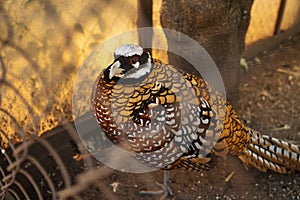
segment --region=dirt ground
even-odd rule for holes
[[[243,69],[242,81],[239,92],[240,96],[239,102],[239,106],[236,110],[249,126],[264,133],[281,138],[294,143],[300,143],[300,125],[299,121],[300,117],[300,97],[299,93],[300,83],[300,33],[281,44],[279,48],[268,52],[264,52],[251,60],[247,61],[248,67]],[[170,175],[172,182],[170,185],[174,193],[175,199],[253,199],[300,199],[300,174],[283,175],[270,172],[264,173],[257,170],[252,167],[246,169],[241,162],[236,157],[228,156],[224,158],[218,158],[218,162],[216,168],[203,172],[190,172],[179,170],[174,170],[170,171]],[[155,182],[162,182],[163,178],[163,172],[159,171],[142,174],[132,174],[115,171],[100,182],[113,192],[117,199],[159,199],[160,196],[155,197],[151,196],[142,196],[137,193],[141,190],[156,190],[160,189]],[[99,190],[95,188],[92,188],[83,195],[85,199],[94,199],[97,197],[101,199],[109,198]],[[234,172],[233,176],[227,183],[225,180],[228,175]],[[117,185],[114,192],[112,185]]]

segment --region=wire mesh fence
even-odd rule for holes
[[[111,170],[99,166],[80,144],[74,124],[68,122],[72,122],[72,92],[73,82],[81,62],[99,41],[110,35],[134,26],[134,20],[137,14],[128,15],[130,10],[136,9],[136,3],[125,2],[121,3],[101,1],[74,1],[70,2],[52,1],[7,1],[0,2],[0,37],[1,41],[0,62],[0,114],[1,156],[0,161],[1,199],[62,199],[70,197],[80,199],[78,194],[92,183],[96,183],[101,192],[113,199],[114,195],[99,181],[103,177],[109,175]],[[121,10],[125,10],[119,15],[124,16],[123,21],[119,22],[116,18],[110,18],[108,12],[102,12],[106,9],[114,9]]]
[[[71,197],[74,199],[82,199],[80,192],[88,190],[90,185],[93,184],[102,191],[103,196],[112,199],[117,199],[109,187],[109,189],[100,182],[104,177],[109,176],[112,171],[111,169],[95,164],[95,161],[86,152],[80,144],[76,145],[79,139],[77,135],[76,130],[72,124],[68,124],[64,126],[56,128],[35,140],[28,140],[10,147],[2,150],[1,159],[1,199],[67,199]]]

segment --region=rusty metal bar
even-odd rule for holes
[[[43,197],[40,189],[39,188],[39,187],[34,179],[31,174],[30,174],[26,171],[22,169],[19,170],[20,174],[23,174],[23,177],[24,175],[33,187],[36,192],[36,195],[39,197],[37,198],[43,200]]]
[[[282,20],[284,13],[286,2],[286,0],[281,0],[280,5],[278,11],[278,13],[275,26],[273,35],[276,35],[280,33],[280,29]]]
[[[63,162],[60,156],[59,155],[49,143],[45,140],[41,138],[40,138],[39,142],[46,148],[55,161],[59,168],[62,176],[64,180],[65,186],[66,188],[71,187],[71,182],[69,174],[66,168],[66,166]]]
[[[15,180],[14,185],[15,185],[20,189],[22,193],[25,197],[26,199],[30,199],[30,198],[27,192],[29,191],[26,191],[20,182],[16,181]],[[19,200],[19,195],[16,193],[17,192],[10,189],[7,190],[14,194],[15,197],[18,197]]]
[[[55,189],[55,187],[53,183],[47,174],[47,172],[44,168],[39,162],[38,160],[33,157],[29,155],[28,154],[27,159],[35,165],[38,169],[45,179],[46,183],[47,181],[47,185],[48,185],[52,195],[52,199],[55,200],[57,197],[57,193]]]

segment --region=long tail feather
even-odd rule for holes
[[[254,166],[260,170],[263,171],[271,170],[280,173],[290,173],[296,171],[300,171],[300,146],[295,145],[279,139],[269,136],[260,134],[260,133],[249,128],[249,133],[251,137],[244,154],[240,156],[241,160]]]

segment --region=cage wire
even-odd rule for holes
[[[134,22],[137,15],[130,11],[137,9],[136,3],[112,1],[76,1],[62,2],[57,0],[37,1],[16,1],[8,0],[0,2],[0,38],[1,42],[0,61],[0,128],[1,144],[0,173],[1,199],[66,199],[70,197],[74,199],[81,199],[86,195],[81,191],[88,190],[92,183],[106,197],[110,199],[116,199],[115,195],[104,185],[99,180],[109,175],[112,170],[103,166],[90,156],[80,142],[72,118],[72,95],[73,83],[77,70],[90,51],[100,42],[107,37],[129,28],[135,28]],[[116,13],[114,9],[123,11],[118,13],[124,19],[120,21],[111,17],[110,13]],[[103,12],[108,9],[112,12]]]
[[[16,127],[18,135],[14,135],[14,137],[10,137],[6,129],[0,129],[2,143],[0,159],[1,199],[65,199],[71,196],[73,199],[82,199],[77,194],[88,187],[91,184],[97,182],[102,178],[109,175],[113,171],[105,167],[96,168],[91,158],[81,143],[73,124],[69,123],[55,128],[39,137],[35,135],[26,136],[24,129],[17,119],[6,110],[1,108],[2,117],[6,117],[11,121],[10,125]],[[114,194],[99,182],[97,185],[109,199],[115,199]],[[6,66],[0,57],[2,73],[6,71]],[[5,75],[1,81],[1,87],[6,84]],[[17,93],[22,100],[24,100],[21,93]]]
[[[8,0],[0,3],[0,37],[1,41],[0,62],[0,128],[1,142],[0,175],[0,199],[69,199],[67,198],[82,199],[85,191],[94,188],[99,191],[108,199],[117,199],[117,197],[108,186],[101,183],[101,179],[109,176],[113,170],[98,163],[82,145],[72,121],[71,99],[72,85],[77,69],[89,52],[98,42],[102,41],[108,36],[130,28],[134,28],[137,16],[131,11],[138,8],[137,3],[119,3],[119,1],[82,1],[62,2],[57,0],[37,1],[18,1]],[[273,35],[280,4],[276,1],[268,1],[263,10],[274,7],[274,13],[269,16],[265,16],[265,12],[261,12],[255,26],[270,30]],[[121,14],[122,20],[101,14],[105,11],[122,10]],[[90,119],[90,114],[83,116],[81,123],[87,123]],[[90,138],[88,134],[85,139],[91,142],[100,138]],[[254,31],[262,31],[256,27]],[[252,34],[250,29],[248,34]]]

